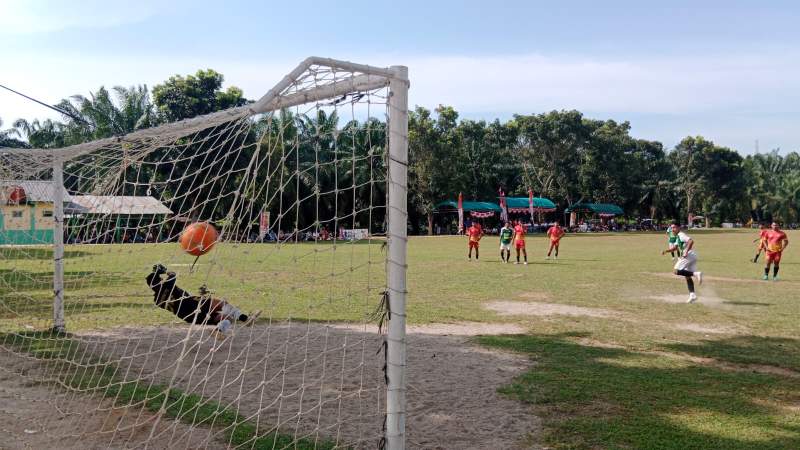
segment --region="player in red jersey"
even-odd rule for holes
[[[756,255],[751,260],[751,262],[756,263],[762,251],[766,250],[766,245],[765,234],[769,231],[766,225],[762,223],[759,227],[760,228],[759,237],[753,241],[754,243],[758,242]]]
[[[555,249],[555,254],[554,256],[556,260],[558,259],[559,247],[560,239],[564,236],[565,232],[560,226],[558,222],[555,222],[553,226],[548,229],[546,234],[550,239],[550,246],[547,255],[546,259],[550,259],[551,254]]]
[[[516,225],[514,227],[514,244],[516,251],[516,260],[515,264],[520,264],[520,251],[524,256],[524,264],[527,265],[527,255],[525,241],[525,229],[521,222],[522,221],[516,221]]]
[[[785,250],[789,243],[787,235],[782,231],[777,223],[773,222],[771,225],[771,230],[769,230],[765,233],[766,253],[766,267],[765,265],[763,280],[769,280],[769,274],[770,266],[774,264],[773,271],[773,280],[777,281],[778,277],[779,265],[781,260],[782,252]]]
[[[477,222],[473,222],[473,223],[467,230],[467,234],[469,245],[469,249],[468,258],[471,262],[472,258],[472,253],[473,247],[475,250],[475,259],[478,260],[479,258],[479,242],[483,235],[482,227]]]

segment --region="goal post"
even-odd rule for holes
[[[406,320],[407,215],[408,117],[408,83],[407,68],[396,66],[392,68],[396,75],[390,83],[389,102],[390,115],[389,130],[388,189],[388,239],[389,255],[387,263],[387,271],[390,314],[388,327],[387,364],[387,449],[392,450],[405,449],[406,384],[405,380],[406,352],[405,332]]]
[[[202,116],[60,148],[0,150],[0,355],[39,364],[19,369],[19,375],[63,390],[50,399],[55,416],[75,422],[75,427],[60,426],[65,438],[94,439],[97,445],[145,446],[186,445],[201,428],[204,439],[191,445],[212,448],[224,441],[231,448],[334,447],[373,447],[377,439],[390,450],[406,447],[406,281],[407,263],[408,69],[403,66],[378,67],[310,56],[255,102]],[[197,257],[182,250],[184,230],[200,222],[217,231]],[[48,256],[52,279],[43,284],[44,258]],[[25,191],[24,202],[12,202],[8,192]],[[22,221],[2,220],[5,214],[24,215]],[[45,339],[47,352],[34,350]],[[48,302],[53,312],[43,317]]]

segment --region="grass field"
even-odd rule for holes
[[[670,275],[671,259],[658,254],[667,241],[662,234],[571,235],[564,238],[559,262],[544,261],[545,238],[529,237],[529,266],[500,264],[496,236],[483,239],[481,262],[467,262],[465,239],[453,237],[416,238],[410,239],[408,317],[411,324],[490,322],[528,330],[523,334],[478,337],[480,344],[527,354],[536,364],[509,385],[497,387],[503,394],[532,405],[545,424],[544,434],[533,438],[540,444],[558,448],[800,448],[800,331],[798,327],[800,272],[800,233],[788,232],[791,244],[782,263],[781,282],[761,282],[762,264],[751,264],[754,231],[692,231],[700,258],[699,267],[706,275],[697,304],[685,304],[686,290],[684,279]],[[165,262],[177,271],[184,287],[193,291],[202,283],[246,310],[264,309],[273,320],[298,319],[362,322],[372,312],[382,289],[383,255],[380,243],[339,246],[336,251],[324,244],[274,245],[222,245],[189,274],[191,259],[176,252],[176,244],[113,246],[76,246],[68,250],[66,265],[67,316],[70,330],[170,323],[174,318],[154,308],[143,279],[154,262]],[[28,325],[38,328],[50,314],[50,252],[44,249],[0,249],[1,327],[6,332]]]

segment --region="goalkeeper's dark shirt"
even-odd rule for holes
[[[154,272],[145,277],[148,285],[154,292],[154,301],[156,305],[171,312],[183,320],[189,323],[216,325],[219,321],[216,313],[219,308],[218,302],[208,297],[196,297],[176,286],[176,278],[174,273],[168,273],[166,279],[162,279],[161,275]]]

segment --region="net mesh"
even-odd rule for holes
[[[383,340],[377,324],[385,317],[383,295],[386,289],[385,258],[388,88],[342,89],[364,76],[363,72],[313,64],[288,82],[268,103],[283,108],[258,114],[252,105],[169,126],[55,152],[36,150],[0,154],[0,306],[0,397],[8,407],[0,411],[12,442],[36,447],[37,439],[60,439],[62,448],[293,448],[374,447],[383,434],[385,392]],[[68,333],[53,333],[54,162],[63,157],[64,201],[64,315]],[[219,232],[210,251],[198,258],[185,252],[178,241],[188,224],[209,223]],[[197,313],[186,319],[184,303]]]

